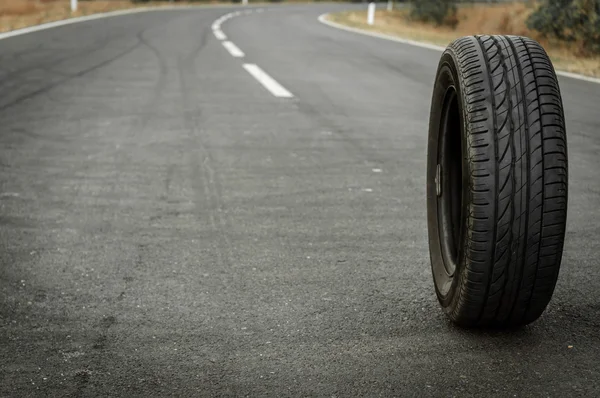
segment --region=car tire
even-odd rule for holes
[[[446,314],[458,325],[470,327],[517,327],[534,321],[542,314],[551,299],[559,274],[566,224],[568,175],[567,170],[567,146],[563,107],[556,74],[547,54],[537,42],[524,37],[483,35],[460,38],[451,43],[443,53],[438,67],[432,99],[428,142],[427,197],[429,247],[436,294]]]

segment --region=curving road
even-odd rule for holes
[[[532,326],[510,333],[459,330],[447,322],[436,302],[429,268],[425,213],[425,155],[430,95],[439,52],[337,30],[316,21],[319,14],[352,6],[324,5],[277,7],[220,20],[220,30],[244,56],[234,57],[213,32],[213,23],[232,8],[149,12],[89,21],[0,40],[0,396],[329,396],[443,396],[555,397],[600,395],[600,211],[600,85],[561,77],[570,144],[570,212],[563,266],[556,294],[546,314]],[[271,81],[263,86],[244,64],[256,65]],[[292,96],[274,96],[273,83]]]

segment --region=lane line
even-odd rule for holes
[[[215,29],[214,31],[213,29],[213,33],[218,40],[227,40],[227,36],[219,29]]]
[[[588,76],[578,74],[559,70],[557,70],[556,73],[557,75],[571,78],[581,80],[598,84],[600,84],[600,78],[596,78]]]
[[[429,49],[439,51],[444,51],[445,47],[435,45],[401,38],[394,36],[369,31],[357,28],[350,27],[334,22],[328,20],[327,17],[330,14],[326,13],[318,17],[319,22],[332,27],[351,32],[365,35],[382,39],[415,46]]]
[[[325,13],[318,17],[319,22],[334,28],[377,38],[414,46],[439,51],[444,51],[445,47],[427,43],[411,40],[389,35],[369,31],[357,28],[350,27],[328,20],[327,17],[330,13]],[[574,73],[558,70],[555,73],[560,76],[566,77],[593,83],[600,84],[600,78],[592,77]]]
[[[272,94],[276,97],[283,98],[293,98],[293,94],[286,89],[282,86],[265,72],[261,68],[254,64],[243,64],[243,67],[260,83]]]
[[[280,98],[293,98],[293,94],[286,89],[255,64],[243,64],[243,67],[274,96]],[[213,33],[217,39],[222,40],[222,44],[224,47],[233,57],[240,58],[244,57],[246,55],[233,42],[229,41],[221,29],[221,24],[231,18],[244,14],[250,14],[252,10],[248,10],[243,13],[239,11],[230,13],[222,16],[220,18],[213,22],[212,27]]]
[[[222,43],[224,47],[228,50],[231,55],[238,58],[244,57],[244,53],[233,43],[230,41],[223,41]]]
[[[231,12],[223,15],[213,22],[212,26],[213,33],[217,39],[222,41],[227,40],[227,36],[223,32],[221,29],[221,25],[226,21],[241,14],[241,12]],[[232,43],[230,42],[224,45],[231,54],[235,57],[243,57],[244,53]],[[245,10],[248,14],[253,12],[253,10]]]

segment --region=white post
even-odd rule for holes
[[[368,15],[367,22],[369,25],[373,25],[374,24],[375,10],[376,6],[374,2],[370,2],[368,6]]]
[[[71,0],[71,11],[73,12],[77,11],[77,0]]]
[[[387,11],[392,11],[393,9],[393,0],[388,0],[387,5]]]

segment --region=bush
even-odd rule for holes
[[[527,21],[528,27],[539,32],[542,36],[561,40],[569,42],[577,42],[580,47],[580,52],[586,54],[600,53],[600,0],[544,0],[535,12],[531,14]]]
[[[427,23],[434,23],[438,25],[447,24],[455,26],[457,21],[456,18],[456,0],[413,0],[412,7],[410,15],[411,19]]]

